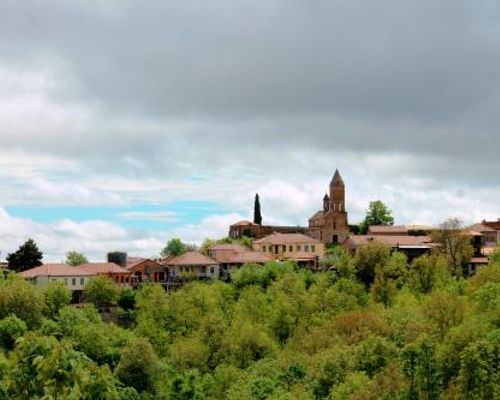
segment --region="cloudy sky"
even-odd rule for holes
[[[96,260],[104,259],[107,250],[125,250],[134,255],[156,255],[166,240],[177,235],[189,242],[226,235],[229,223],[251,216],[254,192],[261,194],[264,223],[304,224],[319,207],[330,178],[338,165],[347,186],[347,202],[350,224],[360,221],[370,200],[381,199],[393,209],[397,223],[437,223],[453,215],[467,222],[500,217],[500,2],[492,0],[401,1],[397,0],[217,0],[207,1],[71,0],[0,0],[0,259],[29,237],[35,237],[47,260],[60,261],[68,250],[79,250]]]

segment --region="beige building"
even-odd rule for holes
[[[208,254],[213,259],[220,265],[221,277],[226,280],[233,272],[245,264],[264,264],[274,259],[271,256],[238,244],[219,244],[211,247]]]
[[[325,245],[321,241],[302,234],[292,234],[274,233],[261,239],[254,241],[253,245],[253,249],[269,256],[276,260],[291,260],[296,261],[302,265],[317,269],[319,264],[319,260],[323,258],[325,253]]]

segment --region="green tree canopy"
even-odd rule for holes
[[[161,256],[165,257],[170,256],[178,256],[183,254],[188,250],[188,246],[181,241],[182,240],[178,238],[174,238],[170,240],[169,240],[166,245],[162,250],[161,252]]]
[[[94,304],[98,308],[114,304],[117,298],[118,294],[118,289],[114,281],[107,277],[103,276],[98,276],[89,281],[86,285],[84,291],[86,300]]]
[[[73,266],[76,266],[88,263],[88,261],[87,257],[83,254],[76,251],[69,251],[66,255],[66,264]]]
[[[34,240],[30,238],[23,244],[19,248],[16,252],[10,253],[7,257],[8,267],[13,270],[19,272],[36,267],[42,265],[43,254],[38,248]]]
[[[380,200],[376,200],[370,202],[365,218],[360,225],[360,229],[361,233],[366,233],[369,227],[373,225],[394,225],[394,219],[391,210]]]

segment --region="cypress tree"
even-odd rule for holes
[[[254,212],[254,223],[260,225],[262,225],[262,219],[260,201],[259,196],[257,193],[255,197]]]

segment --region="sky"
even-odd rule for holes
[[[500,2],[489,0],[455,0],[403,2],[399,0],[220,0],[204,1],[182,0],[71,0],[0,0],[0,260],[31,236],[35,239],[48,261],[62,261],[69,250],[84,252],[91,260],[104,260],[108,251],[123,250],[132,255],[155,256],[169,238],[178,237],[191,244],[227,235],[229,223],[252,217],[254,193],[260,193],[264,224],[306,225],[309,217],[321,207],[323,195],[337,166],[345,180],[350,224],[360,222],[370,200],[381,199],[392,209],[397,223],[438,224],[448,217],[458,217],[466,224],[500,217]]]

